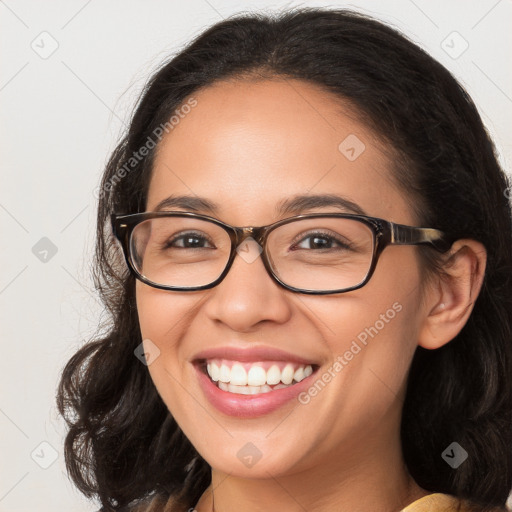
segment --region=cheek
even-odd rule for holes
[[[375,271],[369,282],[362,288],[346,294],[301,299],[316,314],[316,324],[322,328],[331,350],[343,351],[347,349],[347,341],[356,339],[364,346],[374,339],[387,338],[391,344],[414,343],[414,335],[420,322],[421,304],[420,269],[418,261],[410,248],[388,247],[380,258]]]
[[[419,282],[419,268],[413,256],[390,251],[387,258],[382,257],[375,273],[366,286],[345,296],[308,300],[306,306],[314,313],[315,323],[322,332],[325,343],[331,354],[332,371],[337,377],[332,379],[336,391],[336,400],[348,405],[349,410],[358,411],[356,415],[380,415],[393,402],[404,386],[411,360],[417,345],[418,334],[421,323],[420,310],[421,298]]]
[[[137,281],[136,286],[136,296],[137,310],[141,332],[143,339],[148,338],[161,345],[160,350],[166,350],[172,343],[163,343],[164,341],[172,341],[176,336],[180,328],[180,320],[182,324],[186,316],[186,312],[190,305],[190,300],[181,298],[171,292],[156,289]]]
[[[181,345],[179,341],[183,338],[187,328],[187,313],[190,309],[190,298],[179,299],[175,294],[153,288],[137,281],[136,294],[137,309],[142,339],[149,352],[153,351],[158,355],[148,367],[151,376],[160,394],[164,396],[166,389],[173,385],[172,375],[178,375]]]
[[[417,345],[418,334],[421,321],[421,306],[420,267],[413,248],[396,246],[386,248],[379,261],[375,272],[365,289],[365,307],[359,309],[357,324],[361,327],[358,333],[354,333],[357,339],[367,343],[369,364],[386,368],[392,381],[393,365],[401,362],[400,367],[404,373],[407,369],[403,367],[409,361]]]
[[[142,340],[158,355],[148,366],[148,370],[155,386],[163,401],[176,417],[186,422],[187,413],[190,397],[184,390],[195,378],[193,368],[189,361],[193,349],[182,342],[194,329],[194,319],[200,310],[207,295],[198,293],[178,293],[165,291],[150,287],[138,281],[136,285],[136,302]],[[194,337],[200,340],[200,335]]]
[[[383,385],[397,391],[406,373],[416,346],[417,332],[417,311],[409,295],[396,293],[387,297],[381,296],[369,300],[349,299],[344,303],[339,303],[337,308],[332,304],[331,321],[323,323],[323,338],[331,356],[331,362],[337,366],[333,370],[343,376],[342,393],[348,392],[352,393],[356,388],[364,392],[365,400],[372,397],[368,395],[379,390],[375,388],[376,381],[381,380]],[[325,318],[325,307],[317,317]]]
[[[178,359],[178,349],[179,345],[177,341],[181,335],[177,330],[172,330],[179,328],[179,309],[168,305],[169,300],[157,290],[141,284],[137,283],[137,309],[145,353],[153,353],[153,357],[147,368],[154,385],[163,402],[169,410],[178,411],[182,409],[176,382],[182,380],[179,376],[179,367],[176,363]]]

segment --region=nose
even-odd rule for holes
[[[291,316],[291,305],[288,297],[291,292],[278,285],[266,271],[261,256],[261,247],[253,238],[245,239],[238,247],[236,256],[226,277],[217,286],[210,290],[211,295],[203,307],[210,320],[221,322],[237,332],[251,332],[260,322],[269,321],[277,323],[285,323]]]

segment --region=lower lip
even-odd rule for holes
[[[220,389],[211,380],[201,369],[199,365],[194,365],[198,376],[200,385],[205,395],[212,405],[225,414],[241,418],[245,418],[261,416],[272,412],[293,399],[308,388],[316,371],[298,383],[287,387],[265,393],[253,395],[245,395],[228,392]]]

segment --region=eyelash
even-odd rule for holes
[[[299,243],[313,237],[322,237],[329,240],[334,241],[343,249],[346,250],[352,249],[352,245],[343,241],[340,237],[337,237],[326,231],[314,231],[306,234],[302,233],[292,241],[291,246],[294,247]],[[210,245],[214,246],[212,240],[207,236],[195,232],[185,232],[176,236],[162,244],[162,248],[165,249],[171,248],[174,243],[178,240],[183,240],[187,237],[195,236],[201,240],[206,240]],[[313,249],[304,249],[307,250],[315,250]],[[179,247],[185,249],[187,247]]]
[[[199,239],[207,241],[210,245],[214,246],[213,242],[209,237],[202,234],[191,232],[187,232],[176,235],[172,239],[167,241],[162,244],[162,248],[165,249],[171,248],[172,244],[176,241],[181,239],[182,240],[186,238],[186,237],[195,236]],[[191,249],[184,247],[179,247],[185,249]]]
[[[305,234],[301,234],[292,241],[292,246],[294,246],[298,243],[315,236],[318,237],[322,237],[330,240],[334,240],[342,249],[347,250],[352,249],[352,244],[344,242],[340,237],[337,237],[330,233],[326,231],[315,231]],[[328,249],[333,249],[332,247]]]

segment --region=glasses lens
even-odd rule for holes
[[[267,253],[269,261],[275,273],[282,282],[290,286],[306,290],[331,291],[351,288],[360,284],[364,281],[370,269],[374,247],[374,235],[369,226],[362,222],[354,219],[321,217],[322,218],[300,219],[280,226],[270,233],[267,243]]]
[[[269,233],[266,248],[267,258],[276,276],[285,284],[302,290],[323,291],[343,290],[357,286],[364,281],[370,269],[374,247],[374,234],[368,225],[355,219],[328,217],[298,219],[280,226]],[[207,285],[217,280],[226,267],[230,255],[231,243],[229,235],[223,228],[211,222],[197,218],[172,216],[150,219],[142,222],[135,227],[130,238],[130,253],[133,264],[138,272],[152,282],[160,285],[183,288],[193,288]]]
[[[229,258],[231,243],[228,233],[222,228],[214,223],[199,219],[183,217],[163,217],[146,220],[137,225],[132,232],[130,243],[130,250],[132,261],[138,272],[151,281],[157,284],[184,288],[208,285],[220,276],[226,265]]]

